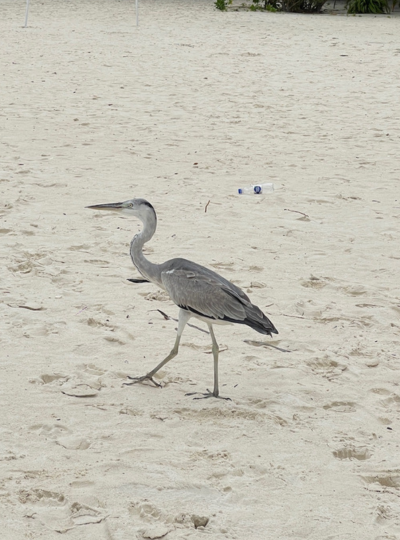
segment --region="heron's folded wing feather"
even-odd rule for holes
[[[190,270],[179,269],[162,272],[161,277],[166,290],[176,305],[193,311],[199,314],[216,319],[221,319],[228,318],[232,320],[243,321],[246,317],[246,312],[243,304],[243,300],[237,294],[235,290],[230,291],[227,286],[212,278],[195,272]]]

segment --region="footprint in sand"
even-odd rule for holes
[[[390,488],[394,488],[395,490],[399,490],[399,496],[400,494],[400,475],[398,470],[392,471],[387,471],[377,472],[376,474],[361,476],[362,480],[367,484],[377,484],[383,487]]]
[[[323,409],[327,410],[331,410],[333,412],[340,412],[344,413],[355,412],[356,410],[356,405],[354,402],[346,401],[334,401],[323,405]]]
[[[101,523],[106,517],[103,509],[96,508],[77,502],[70,503],[62,493],[39,488],[35,488],[30,490],[21,490],[19,493],[19,502],[27,507],[25,515],[33,519],[37,519],[42,522],[45,526],[59,533],[64,533],[81,525]]]
[[[50,384],[54,382],[55,381],[60,381],[60,380],[64,382],[68,380],[69,376],[58,373],[54,373],[56,374],[44,374],[40,375],[38,381],[41,381],[43,385],[44,384]]]
[[[361,461],[370,459],[371,455],[370,451],[366,448],[357,448],[350,446],[345,446],[336,450],[332,452],[335,458],[339,460],[351,460],[355,459]]]
[[[61,424],[57,423],[58,424],[36,424],[29,427],[30,431],[37,431],[38,435],[43,436],[46,438],[55,440],[59,438],[60,436],[64,436],[71,433],[71,430],[65,426]]]

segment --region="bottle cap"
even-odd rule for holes
[[[242,190],[240,187],[238,190],[238,194],[242,194]]]

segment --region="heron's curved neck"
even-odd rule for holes
[[[159,265],[151,263],[144,255],[142,250],[145,243],[149,241],[153,236],[156,230],[157,222],[157,218],[154,209],[149,209],[145,216],[139,218],[143,224],[143,230],[133,238],[130,245],[130,255],[133,263],[140,273],[146,278],[162,287],[161,277],[159,269]]]

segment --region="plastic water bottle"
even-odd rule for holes
[[[253,185],[241,188],[238,189],[238,193],[241,194],[245,195],[262,194],[268,192],[273,192],[274,190],[274,184],[272,183],[265,183],[261,184]]]

